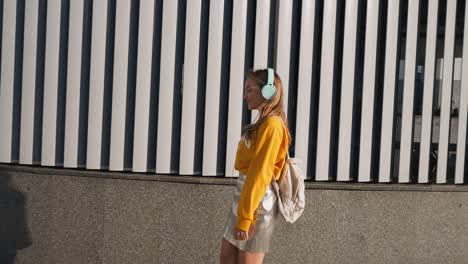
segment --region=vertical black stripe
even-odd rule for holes
[[[315,180],[316,168],[317,146],[318,120],[319,97],[320,89],[321,54],[322,46],[323,9],[325,0],[320,0],[316,2],[314,28],[314,48],[312,62],[312,80],[310,109],[309,111],[310,115],[309,126],[309,147],[307,165],[307,176],[313,180]]]
[[[246,33],[245,53],[244,70],[244,79],[246,79],[248,70],[253,68],[254,60],[255,38],[255,30],[256,12],[257,0],[248,0],[247,10]],[[242,114],[242,126],[247,125],[245,124],[250,124],[251,120],[251,113],[247,105],[243,99]]]
[[[12,138],[11,153],[11,162],[19,162],[20,133],[21,117],[22,78],[23,72],[23,59],[24,37],[25,9],[25,0],[17,0],[16,22],[15,45],[14,79],[13,96]]]
[[[330,133],[329,174],[329,180],[336,180],[337,168],[338,153],[339,131],[341,88],[342,67],[343,49],[344,29],[345,1],[338,1],[337,4],[335,30],[334,57],[333,82],[331,118],[330,130],[331,134]]]
[[[218,137],[217,162],[217,175],[224,175],[226,166],[226,149],[227,139],[228,117],[229,93],[230,68],[231,54],[232,29],[233,9],[233,0],[224,0],[224,13],[223,30],[221,72],[220,86],[219,119]]]
[[[140,0],[133,0],[131,4],[130,17],[130,22],[128,62],[127,88],[126,115],[125,126],[124,159],[124,170],[126,169],[130,170],[133,166],[133,147],[135,131],[134,131],[136,87],[137,73],[138,42],[139,34],[139,18]]]
[[[68,59],[68,44],[69,24],[70,4],[70,0],[61,0],[60,29],[59,57],[58,88],[57,113],[56,128],[56,132],[57,140],[56,138],[55,161],[56,165],[63,166],[64,158],[64,148],[65,126],[66,98],[67,71],[68,65],[67,63]]]
[[[394,153],[392,169],[393,169],[392,178],[393,183],[398,181],[400,152],[401,128],[402,108],[403,92],[403,88],[404,81],[399,78],[401,70],[404,72],[404,68],[400,68],[400,62],[405,59],[405,50],[407,26],[408,12],[408,0],[401,0],[400,5],[400,10],[401,18],[398,44],[397,67],[396,76],[397,80],[395,97],[396,105],[395,103],[394,113],[395,117],[394,124],[394,138],[395,142],[393,151]]]
[[[84,3],[83,26],[82,49],[81,74],[80,89],[79,118],[78,153],[78,167],[86,167],[87,149],[88,123],[89,92],[90,70],[91,43],[92,29],[92,10],[93,12],[92,0],[85,0]]]
[[[359,156],[360,138],[361,124],[362,102],[363,71],[362,70],[364,63],[365,37],[366,15],[366,4],[364,0],[360,0],[358,4],[357,22],[355,60],[354,65],[355,69],[353,87],[353,105],[352,120],[351,143],[351,151],[350,168],[349,172],[351,181],[357,182],[358,178]]]
[[[412,65],[415,69],[415,76],[405,76],[405,79],[411,77],[414,81],[414,90],[411,96],[413,101],[413,106],[411,110],[412,119],[410,136],[411,134],[410,158],[409,181],[411,183],[417,183],[417,176],[418,176],[415,172],[415,163],[418,163],[418,156],[416,155],[415,148],[414,136],[415,126],[415,116],[416,118],[415,112],[417,101],[415,97],[418,87],[419,83],[417,71],[418,59],[418,50],[422,50],[421,43],[420,31],[421,27],[421,15],[422,11],[421,4],[422,0],[419,0],[418,21],[417,29],[416,50],[416,65]]]
[[[112,108],[112,96],[113,76],[114,72],[113,69],[114,65],[115,33],[116,9],[116,0],[108,0],[107,13],[106,32],[104,76],[103,100],[102,103],[102,120],[101,143],[101,154],[100,167],[103,169],[109,169],[111,130]]]
[[[40,164],[41,159],[42,145],[42,134],[43,112],[44,79],[45,54],[46,36],[47,8],[47,0],[40,0],[39,3],[37,31],[37,43],[36,66],[35,95],[34,117],[33,140],[33,164]]]
[[[276,17],[277,11],[277,4],[278,6],[277,0],[271,0],[270,3],[269,27],[268,42],[267,68],[268,67],[275,67],[273,66],[277,64],[273,60],[276,53],[275,51],[277,46],[276,40],[276,36],[277,30],[276,32],[277,15]]]
[[[209,18],[210,0],[202,0],[201,7],[200,33],[199,44],[199,53],[197,87],[196,122],[194,156],[194,165],[193,169],[195,175],[201,175],[202,173],[203,161],[204,131],[206,92],[207,66],[208,39],[209,25]]]
[[[387,20],[387,12],[388,6],[386,1],[381,1],[379,8],[377,39],[376,62],[376,67],[374,87],[375,87],[374,99],[373,120],[371,159],[370,178],[371,182],[378,182],[378,178],[380,157],[380,150],[382,118],[383,92],[384,85],[385,63],[386,38]]]
[[[301,17],[302,3],[299,1],[293,1],[292,6],[291,34],[290,45],[289,71],[288,100],[284,103],[288,105],[288,113],[287,117],[288,121],[288,124],[293,141],[291,142],[290,155],[295,156],[295,144],[296,144],[294,136],[296,134],[297,114],[298,75],[299,69],[300,44],[301,22]]]
[[[151,85],[150,98],[149,123],[148,132],[147,161],[147,165],[148,171],[154,171],[156,166],[157,133],[158,121],[159,86],[160,70],[161,52],[162,30],[162,21],[163,1],[159,0],[155,2],[154,11],[154,21],[152,53]]]
[[[174,68],[175,66],[173,101],[173,113],[172,126],[171,149],[171,156],[170,169],[171,173],[178,173],[180,165],[180,150],[181,128],[182,106],[182,88],[183,67],[185,51],[184,47],[185,45],[186,12],[186,0],[178,0],[177,23],[175,63]]]
[[[420,1],[419,3],[418,18],[416,52],[415,76],[413,76],[415,83],[413,97],[412,122],[411,133],[411,143],[410,164],[409,179],[411,183],[418,183],[419,155],[419,144],[415,144],[415,138],[416,116],[421,115],[422,103],[422,97],[423,83],[422,74],[418,74],[418,66],[424,65],[425,51],[426,43],[422,41],[424,36],[423,35],[423,30],[425,31],[426,28],[424,23],[425,13],[427,14],[427,5],[423,4],[427,1]]]

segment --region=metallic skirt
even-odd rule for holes
[[[269,252],[270,243],[273,232],[278,215],[277,199],[272,189],[271,185],[268,186],[266,192],[259,205],[255,213],[257,215],[256,228],[255,234],[245,241],[235,240],[233,233],[232,233],[237,221],[237,208],[239,199],[245,180],[245,175],[240,174],[238,178],[232,204],[229,210],[227,219],[224,230],[223,237],[240,250],[251,252]]]

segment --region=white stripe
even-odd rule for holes
[[[334,51],[337,5],[337,0],[324,1],[323,21],[322,54],[321,58],[322,62],[321,68],[320,83],[319,109],[318,124],[317,147],[317,152],[322,154],[317,155],[316,170],[316,181],[329,180],[329,161],[330,145],[331,123],[332,101],[334,66]]]
[[[355,80],[356,41],[357,26],[358,4],[358,0],[350,0],[346,2],[345,13],[343,52],[342,75],[341,100],[340,109],[339,141],[337,175],[337,181],[350,181],[351,146],[352,124],[354,84]]]
[[[38,13],[39,5],[38,0],[32,0],[30,1],[26,1],[25,10],[24,40],[23,59],[22,93],[21,114],[20,143],[20,164],[32,164],[33,146],[34,124],[36,76],[37,41],[38,35]]]
[[[183,85],[182,108],[181,137],[180,150],[180,161],[179,174],[181,175],[194,173],[194,161],[195,137],[198,83],[200,30],[201,4],[201,0],[190,0],[187,4],[186,32],[185,37],[185,47],[184,64]]]
[[[17,1],[3,1],[3,14],[2,37],[1,75],[0,92],[0,145],[2,146],[0,149],[0,162],[11,162],[12,141],[13,103],[14,75],[15,53],[16,12]]]
[[[457,0],[448,0],[447,3],[446,30],[445,34],[444,53],[443,78],[441,103],[440,126],[438,155],[437,168],[437,183],[445,183],[447,180],[446,173],[447,175],[447,167],[449,136],[450,126],[451,98],[453,79],[454,48],[455,38],[455,25]]]
[[[436,46],[437,36],[438,0],[430,0],[428,10],[428,18],[426,46],[425,68],[424,79],[423,108],[421,128],[420,153],[419,164],[419,170],[418,183],[428,183],[429,167],[432,124],[433,95],[434,97],[434,83]]]
[[[254,69],[262,69],[267,67],[268,57],[268,49],[269,31],[270,9],[270,0],[257,0],[256,13],[255,38],[254,63]]]
[[[88,169],[97,169],[101,168],[102,125],[103,115],[104,80],[105,74],[106,33],[107,15],[107,0],[93,2],[92,30],[91,53],[90,78],[89,101],[88,124],[87,154],[86,167]]]
[[[147,169],[148,143],[148,139],[150,100],[151,82],[152,56],[153,52],[154,10],[155,4],[153,0],[141,0],[140,5],[139,23],[138,44],[136,87],[135,104],[134,146],[133,153],[133,171],[138,172],[145,172]]]
[[[227,177],[238,176],[238,172],[234,170],[235,157],[238,143],[241,133],[242,109],[242,103],[245,53],[246,28],[247,10],[247,0],[237,0],[233,2],[233,19],[232,26],[231,55],[230,72],[229,93],[228,116],[227,144],[226,149],[226,163],[225,174]]]
[[[209,27],[207,65],[206,91],[204,129],[203,163],[202,175],[207,176],[216,175],[217,166],[217,162],[218,139],[219,114],[220,100],[220,90],[227,87],[220,87],[221,81],[222,42],[223,36],[224,1],[211,1],[210,4]]]
[[[64,141],[64,167],[77,167],[78,157],[79,116],[80,105],[80,91],[82,48],[83,14],[83,0],[70,1],[69,39],[68,54],[67,81],[66,102],[65,132]]]
[[[268,49],[269,31],[270,9],[271,0],[257,0],[256,13],[255,38],[253,70],[263,69],[268,67]],[[258,110],[251,110],[251,122],[253,123],[258,120],[259,114]]]
[[[178,1],[168,1],[163,4],[162,36],[161,51],[161,66],[160,73],[158,122],[157,143],[156,168],[157,173],[170,173],[172,127],[173,117],[173,96],[174,86],[176,45],[177,17]]]
[[[374,126],[374,115],[373,117],[374,107],[376,67],[377,42],[379,11],[379,1],[369,1],[367,8],[365,42],[364,74],[363,79],[362,105],[360,145],[358,182],[367,182],[371,180],[371,166],[373,130]]]
[[[284,110],[287,115],[288,107],[289,83],[290,54],[291,52],[291,39],[292,7],[293,4],[291,0],[283,0],[277,2],[278,8],[277,30],[276,39],[276,73],[281,77],[282,84],[284,91]]]
[[[407,33],[405,69],[404,82],[402,117],[401,137],[400,144],[399,180],[399,182],[406,183],[410,181],[410,165],[412,140],[413,118],[413,110],[414,96],[416,59],[417,37],[419,5],[419,1],[409,1],[408,12],[408,28]]]
[[[124,166],[125,121],[126,113],[127,88],[128,65],[129,43],[130,17],[131,1],[125,0],[118,0],[116,6],[115,42],[114,55],[113,80],[112,97],[112,110],[111,123],[110,146],[109,170],[123,170]]]
[[[61,0],[49,0],[47,4],[47,18],[46,41],[44,72],[44,90],[43,113],[42,136],[42,144],[41,165],[50,166],[55,165],[56,133],[57,114],[58,84],[60,37],[60,26],[61,4]]]
[[[391,158],[393,149],[392,142],[393,144],[394,108],[395,92],[397,81],[397,66],[398,34],[399,12],[399,1],[389,1],[388,4],[387,26],[386,30],[387,34],[386,45],[384,83],[382,115],[382,122],[380,151],[379,174],[379,182],[390,182],[391,162]]]
[[[296,120],[301,120],[300,122],[296,122],[295,149],[295,156],[299,158],[303,161],[303,170],[306,174],[308,168],[307,167],[309,144],[310,107],[312,83],[312,64],[314,48],[314,31],[315,9],[315,1],[305,1],[302,3],[301,26],[300,39],[298,83]],[[311,174],[306,176],[310,178]],[[314,89],[318,89],[315,86]]]

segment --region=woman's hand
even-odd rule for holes
[[[237,241],[238,240],[244,241],[247,240],[255,234],[256,230],[256,225],[252,223],[249,229],[249,232],[244,231],[236,227],[235,226],[233,231],[234,237]]]

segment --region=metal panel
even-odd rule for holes
[[[130,17],[131,1],[127,0],[118,0],[116,4],[115,44],[114,53],[113,83],[112,96],[112,109],[111,124],[110,149],[109,170],[124,170],[124,154],[125,132],[126,107],[127,93],[128,62],[129,46]]]
[[[284,108],[286,115],[288,110],[289,80],[290,57],[291,49],[291,34],[292,26],[291,28],[292,18],[292,0],[282,0],[277,2],[278,4],[277,32],[276,37],[276,72],[281,78],[282,83],[284,91]],[[268,52],[268,49],[265,50]]]
[[[178,1],[168,1],[163,4],[162,36],[161,51],[161,65],[160,80],[158,121],[157,144],[156,173],[170,173],[170,168],[171,146],[173,114],[173,94],[174,86],[176,45],[177,17]]]
[[[32,164],[33,147],[35,100],[36,76],[37,39],[38,37],[38,17],[39,1],[37,0],[25,1],[25,15],[24,38],[23,63],[22,89],[21,118],[20,141],[20,164]]]
[[[322,35],[322,47],[320,83],[319,109],[318,124],[317,149],[317,153],[322,153],[321,155],[317,155],[316,181],[329,180],[329,162],[330,144],[331,122],[333,86],[334,64],[334,56],[335,52],[334,47],[336,31],[337,0],[324,1],[323,22],[323,27],[322,31],[327,33]]]
[[[454,64],[455,25],[457,0],[448,0],[444,49],[444,60],[436,61],[438,0],[429,0],[425,63],[422,125],[418,183],[428,183],[431,138],[439,137],[439,148],[437,183],[447,182],[448,151],[453,123],[450,118],[452,93],[458,95],[458,83],[452,88],[454,79],[461,78],[459,115],[458,130],[455,183],[463,184],[465,172],[468,104],[468,73],[468,66],[458,72]],[[135,131],[133,155],[133,171],[147,171],[148,146],[152,76],[154,19],[155,0],[140,0],[135,109]],[[173,104],[178,14],[178,1],[164,1],[162,23],[161,66],[159,84],[159,97],[156,166],[157,173],[170,173],[173,112]],[[197,101],[200,31],[202,0],[188,0],[187,5],[183,78],[183,90],[180,155],[180,174],[193,174]],[[203,157],[203,175],[216,175],[219,128],[221,68],[223,44],[224,1],[210,1],[209,21]],[[87,169],[101,169],[101,156],[108,5],[109,1],[93,1],[90,82],[87,151]],[[131,0],[116,0],[116,16],[110,154],[110,170],[123,170],[124,156]],[[317,153],[324,153],[317,157],[316,180],[329,180],[330,140],[332,117],[337,10],[337,0],[328,0],[324,2],[322,37]],[[64,167],[77,167],[80,102],[82,86],[82,37],[88,33],[83,31],[83,0],[74,0],[70,2],[64,150]],[[58,94],[61,11],[62,0],[48,0],[45,49],[44,92],[42,134],[42,165],[51,166],[56,165],[57,100]],[[358,0],[348,0],[345,4],[342,82],[340,110],[337,181],[348,181],[350,177],[352,120],[358,16]],[[235,0],[233,4],[232,39],[230,68],[226,168],[226,176],[236,176],[234,161],[241,129],[248,0]],[[21,84],[21,96],[20,163],[32,164],[35,109],[37,49],[39,0],[26,0],[25,5],[23,64]],[[13,127],[15,68],[15,55],[17,28],[17,1],[3,1],[3,21],[0,90],[0,162],[11,162]],[[298,76],[297,121],[295,155],[304,161],[308,161],[310,111],[314,46],[315,1],[303,1],[301,5],[301,25]],[[393,136],[397,54],[400,1],[388,1],[383,103],[379,182],[390,182]],[[373,177],[370,173],[376,68],[377,29],[379,24],[379,1],[367,1],[366,31],[359,176],[359,181],[368,181]],[[404,79],[399,182],[409,182],[413,119],[419,5],[420,1],[408,1],[408,25],[404,66],[400,66]],[[286,101],[288,96],[293,0],[277,1],[275,67],[283,82]],[[256,5],[254,69],[268,67],[271,1],[257,0]],[[435,79],[441,79],[442,91],[436,102],[441,108],[439,135],[431,135]],[[468,33],[464,32],[464,58],[468,58]],[[465,32],[468,27],[468,8],[465,17]]]
[[[456,159],[455,182],[456,184],[460,184],[464,183],[464,169],[466,165],[465,163],[466,157],[465,157],[467,150],[466,148],[467,144],[466,140],[467,138],[468,105],[468,67],[462,67],[462,75],[460,94],[460,100],[458,126],[458,131],[457,148]],[[465,8],[465,18],[463,48],[463,59],[462,63],[465,62],[465,65],[468,65],[468,8]]]
[[[133,171],[140,172],[144,172],[147,170],[148,144],[148,134],[150,115],[151,74],[152,64],[152,55],[153,51],[152,47],[153,43],[154,27],[154,14],[155,0],[141,0],[140,5],[139,23],[137,68],[135,104],[135,124],[134,128],[135,134],[134,138],[133,161]]]
[[[80,90],[81,72],[82,50],[83,18],[83,14],[84,4],[83,0],[70,1],[69,39],[68,54],[67,81],[66,104],[65,131],[64,148],[64,167],[77,167],[78,157],[78,144],[79,126]]]
[[[408,1],[408,23],[406,45],[406,54],[405,67],[404,82],[403,97],[402,120],[401,135],[400,146],[399,177],[398,181],[402,183],[408,183],[410,180],[410,166],[412,141],[413,119],[414,92],[415,86],[416,54],[418,30],[419,1]]]
[[[375,95],[376,63],[377,46],[379,11],[379,1],[368,1],[367,8],[365,42],[364,69],[363,81],[362,104],[361,127],[359,162],[358,182],[366,182],[371,180],[371,166],[372,146],[374,122],[374,99]]]
[[[234,164],[237,147],[241,133],[242,109],[242,97],[243,93],[245,52],[247,10],[247,0],[237,0],[233,2],[233,16],[232,29],[230,74],[229,89],[228,122],[226,154],[226,168],[225,174],[227,177],[238,176],[238,172],[234,170]]]
[[[90,77],[89,105],[88,124],[87,156],[86,165],[86,169],[100,169],[101,165],[102,128],[103,112],[104,83],[105,71],[106,36],[107,14],[107,0],[93,1],[93,8],[91,54]]]
[[[382,119],[386,122],[382,122],[380,151],[379,174],[379,182],[390,182],[391,162],[393,137],[394,115],[394,110],[395,90],[397,78],[396,74],[397,64],[398,38],[399,10],[399,1],[388,1],[388,19],[386,33],[387,31],[385,62],[384,84],[382,114]]]
[[[428,18],[426,46],[425,68],[424,79],[423,107],[421,129],[420,151],[419,166],[419,170],[418,183],[428,183],[429,168],[430,150],[431,142],[432,120],[433,99],[434,93],[434,84],[435,80],[434,76],[435,72],[435,63],[437,36],[438,0],[430,0],[428,7]]]
[[[44,79],[43,123],[42,128],[42,146],[41,165],[50,166],[55,166],[56,137],[58,88],[59,59],[60,37],[60,24],[61,4],[61,0],[49,0],[47,4],[47,18],[46,41]]]
[[[350,0],[346,2],[345,13],[345,17],[343,51],[341,99],[340,108],[339,142],[338,156],[337,177],[338,181],[350,181],[351,144],[352,130],[353,101],[355,74],[356,46],[356,42],[358,11],[358,0]]]
[[[182,108],[181,137],[180,150],[180,160],[179,175],[194,174],[195,129],[196,127],[196,114],[198,83],[198,78],[200,31],[201,0],[190,0],[187,4],[186,32],[185,47],[183,85]]]
[[[447,180],[446,174],[447,174],[448,147],[449,139],[451,107],[453,76],[454,53],[455,33],[456,12],[457,0],[447,0],[447,11],[445,28],[444,59],[443,71],[442,92],[441,102],[440,123],[437,169],[437,183],[445,183]]]
[[[216,175],[216,170],[217,150],[219,119],[220,90],[225,87],[220,87],[221,81],[222,40],[223,37],[224,1],[211,1],[210,4],[209,27],[207,65],[207,76],[205,110],[205,119],[203,155],[203,164],[202,175]]]
[[[15,57],[15,43],[16,21],[16,11],[17,1],[3,1],[2,42],[0,92],[0,145],[2,146],[0,149],[0,162],[11,162],[12,140],[13,106],[14,73]]]
[[[257,0],[256,13],[255,38],[254,56],[254,60],[253,65],[254,70],[263,69],[268,67],[268,50],[269,30],[270,12],[270,8],[271,0]],[[251,112],[251,122],[253,123],[257,120],[259,115],[258,111],[254,109]]]
[[[302,4],[300,41],[298,82],[297,105],[296,119],[302,121],[296,123],[296,131],[295,138],[296,142],[295,147],[295,156],[299,158],[303,161],[303,171],[307,172],[308,168],[307,167],[309,142],[310,104],[311,100],[312,78],[312,67],[314,47],[314,32],[315,10],[316,6],[314,1],[304,1]],[[312,175],[306,175],[309,177]]]

